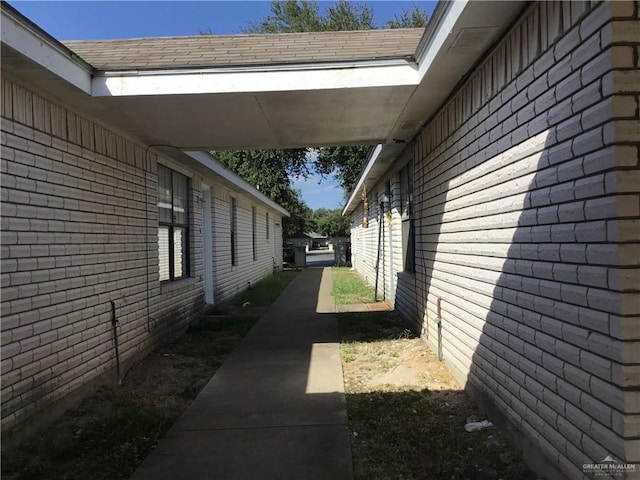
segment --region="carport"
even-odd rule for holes
[[[395,158],[452,91],[482,51],[486,50],[501,34],[522,5],[518,2],[458,2],[439,5],[426,31],[420,29],[256,35],[176,37],[104,41],[79,41],[60,43],[44,34],[38,27],[18,20],[10,7],[3,4],[2,31],[2,68],[43,88],[71,106],[91,112],[111,124],[115,124],[148,145],[171,147],[165,154],[176,156],[176,150],[188,151],[251,148],[291,148],[329,145],[382,144],[376,171]],[[376,180],[370,171],[369,180]]]

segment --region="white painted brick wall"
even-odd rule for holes
[[[213,215],[213,250],[220,253],[214,256],[214,298],[216,303],[225,302],[235,295],[247,289],[250,281],[252,285],[282,267],[282,218],[279,213],[269,210],[270,235],[266,239],[265,207],[252,202],[249,198],[236,191],[232,191],[225,187],[214,188],[212,205]],[[230,235],[230,197],[236,198],[237,212],[237,228],[236,232],[237,254],[237,265],[232,265]],[[252,207],[256,208],[256,222],[257,258],[253,261],[252,238]]]
[[[515,26],[420,134],[420,141],[408,150],[424,149],[422,157],[415,160],[414,179],[417,238],[417,274],[401,274],[395,306],[420,331],[430,347],[437,350],[436,301],[442,299],[443,345],[445,360],[461,381],[473,385],[483,401],[493,403],[560,471],[561,478],[582,478],[582,463],[596,463],[609,454],[628,462],[640,462],[636,440],[640,406],[631,392],[640,385],[638,355],[640,334],[638,329],[640,180],[638,115],[640,83],[638,59],[638,2],[539,2],[532,5]],[[376,257],[353,241],[359,269]]]
[[[375,287],[377,278],[377,285],[378,299],[394,304],[398,283],[398,276],[404,269],[403,261],[402,232],[402,218],[400,212],[400,182],[399,175],[396,170],[378,184],[377,188],[367,193],[369,208],[368,227],[364,228],[362,222],[364,215],[364,203],[361,203],[351,218],[352,223],[351,232],[352,251],[357,253],[352,259],[353,267],[362,275],[369,284]],[[383,217],[382,234],[379,230],[380,226],[380,211],[379,206],[382,195],[387,189],[387,181],[389,181],[392,194],[391,201],[391,207],[386,206]],[[378,263],[378,271],[376,276],[376,263]]]
[[[180,334],[199,314],[204,304],[202,206],[200,201],[202,177],[190,176],[190,278],[161,284],[158,279],[157,155],[147,152],[145,147],[30,91],[27,87],[2,79],[2,304],[2,437],[10,440],[13,432],[30,433],[53,405],[63,405],[68,396],[93,380],[112,380],[115,365],[110,301],[116,302],[121,361],[127,362],[161,342]],[[212,178],[207,180],[217,195],[213,203],[214,272],[223,291],[218,302],[273,272],[273,265],[282,266],[282,235],[274,223],[282,221],[275,212],[270,212],[272,234],[267,242],[264,220],[265,206],[257,204],[257,262],[252,262],[250,204],[248,198],[237,192],[240,208],[239,267],[230,276],[224,265],[230,259],[227,242],[229,225],[220,218],[223,188]]]

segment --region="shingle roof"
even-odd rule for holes
[[[77,41],[61,42],[98,70],[116,70],[170,68],[185,68],[312,63],[372,60],[409,57],[413,56],[424,29],[395,29],[385,30],[276,34],[228,35],[206,35],[183,37],[163,37],[119,40]]]

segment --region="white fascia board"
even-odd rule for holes
[[[278,204],[260,192],[254,187],[236,174],[228,169],[207,153],[202,151],[185,151],[184,153],[201,164],[214,173],[226,181],[255,199],[285,216],[290,217],[290,213]]]
[[[468,0],[456,0],[445,3],[446,12],[440,20],[439,23],[424,46],[419,45],[420,51],[416,52],[416,59],[418,63],[419,82],[422,80],[430,68],[434,60],[441,50],[443,45],[452,31],[469,2]],[[424,35],[428,35],[428,28]]]
[[[423,41],[421,41],[416,52],[416,59],[418,67],[418,83],[422,82],[426,74],[432,66],[434,60],[441,50],[446,40],[453,30],[463,12],[468,5],[468,0],[454,0],[456,1],[446,2],[441,8],[447,9],[443,12],[441,17],[437,19],[438,23],[432,30],[427,27]],[[343,215],[349,215],[357,204],[356,202],[358,193],[364,185],[371,170],[375,164],[382,149],[382,145],[378,145],[369,160],[359,179],[357,184],[343,210]]]
[[[92,95],[96,97],[195,94],[278,92],[395,86],[414,86],[418,84],[418,72],[416,63],[394,60],[373,65],[369,64],[362,66],[355,64],[322,68],[317,65],[308,68],[256,69],[230,70],[220,69],[176,72],[170,70],[150,72],[104,73],[94,76],[92,83]]]
[[[91,67],[79,59],[73,58],[71,52],[62,45],[56,43],[47,35],[27,23],[18,16],[3,8],[2,10],[0,27],[2,43],[6,45],[88,94],[91,94]]]
[[[342,215],[345,216],[350,213],[351,207],[355,208],[358,194],[365,182],[369,173],[375,164],[383,148],[382,144],[378,144],[372,152],[366,165],[355,187],[350,196],[348,201],[343,210]]]

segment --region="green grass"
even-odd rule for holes
[[[365,283],[359,274],[348,267],[332,267],[332,274],[333,283],[332,292],[336,304],[340,305],[366,303],[373,303],[374,295],[374,289]]]
[[[268,277],[253,285],[252,288],[234,298],[231,303],[236,306],[242,306],[248,302],[251,306],[269,306],[273,302],[289,283],[298,273],[298,270],[284,270]]]

